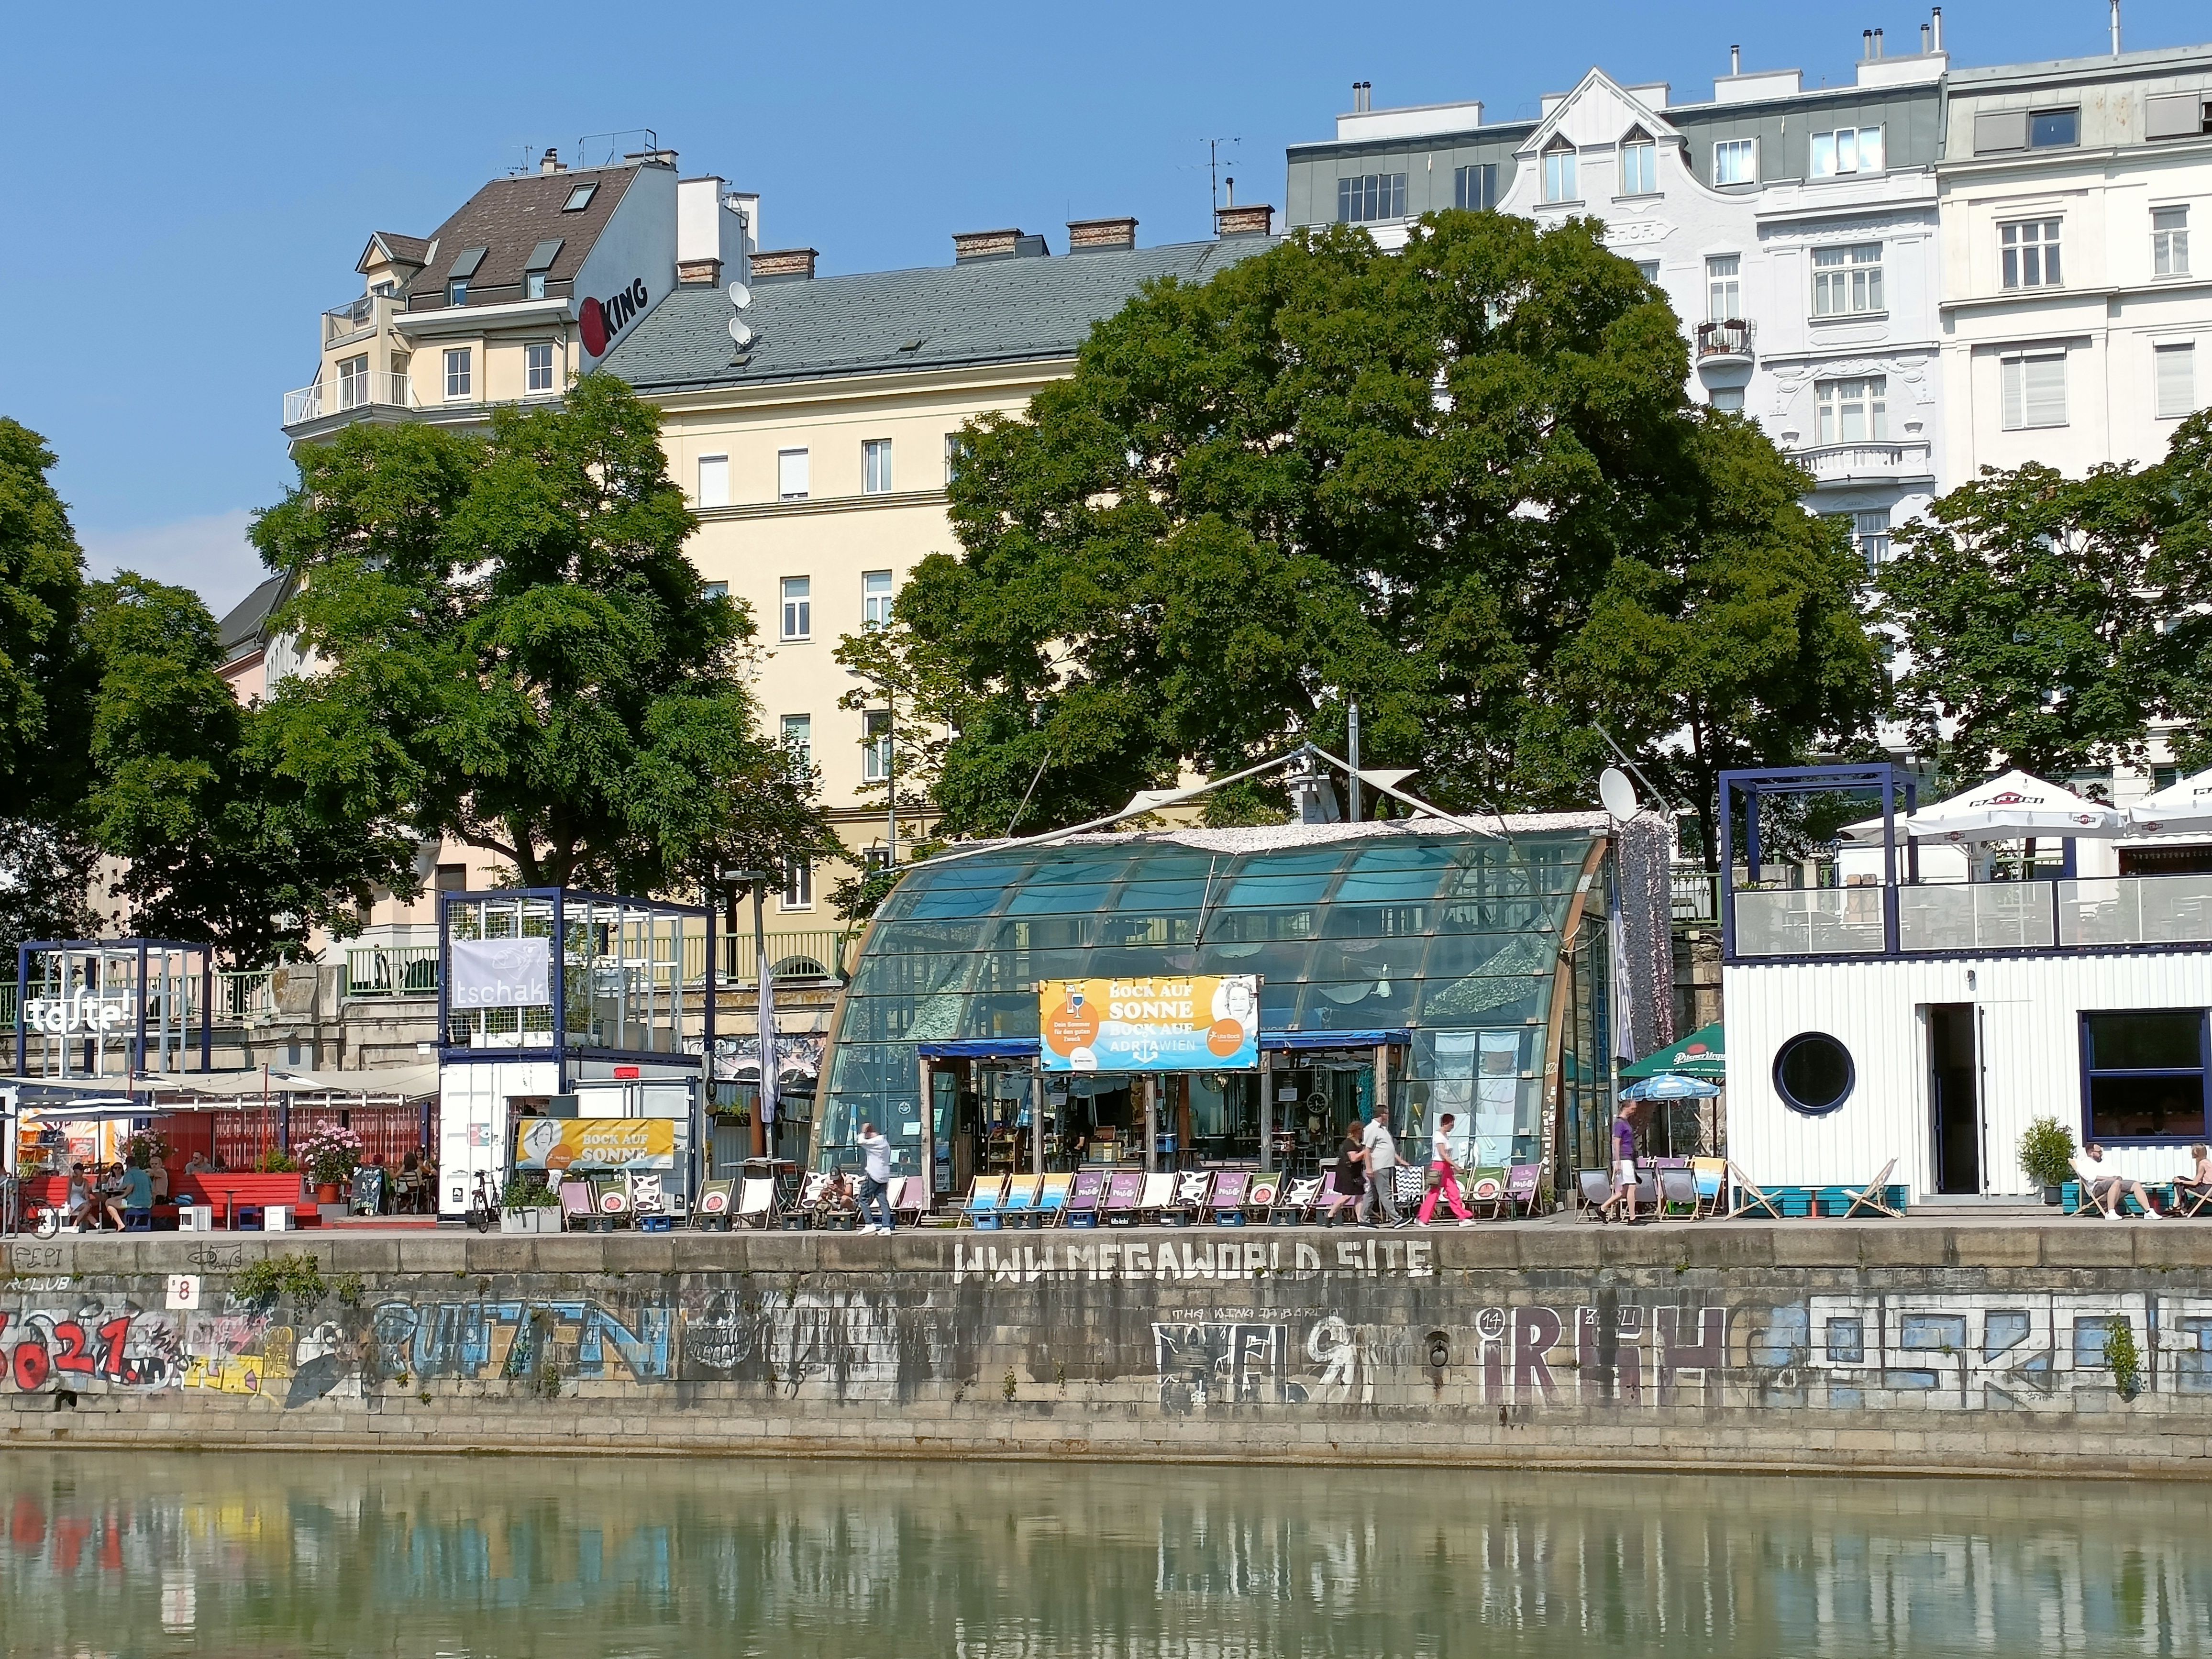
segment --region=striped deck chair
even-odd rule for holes
[[[1169,1224],[1189,1224],[1206,1209],[1217,1172],[1210,1169],[1182,1172],[1174,1176],[1173,1200],[1160,1213],[1158,1219]]]
[[[748,1224],[764,1230],[771,1224],[775,1206],[775,1184],[772,1177],[747,1177],[741,1182],[735,1219],[738,1225]]]
[[[1321,1176],[1288,1178],[1283,1185],[1270,1218],[1277,1225],[1296,1225],[1310,1221],[1323,1191],[1325,1182]]]
[[[1286,1182],[1279,1171],[1254,1174],[1248,1186],[1244,1200],[1244,1212],[1249,1220],[1257,1224],[1267,1224],[1273,1218],[1273,1212],[1283,1194]]]
[[[1137,1206],[1139,1220],[1148,1217],[1156,1223],[1164,1221],[1170,1212],[1176,1207],[1176,1176],[1170,1171],[1146,1175]]]
[[[1133,1225],[1137,1218],[1146,1178],[1140,1170],[1116,1170],[1110,1176],[1102,1211],[1109,1225]]]
[[[969,1197],[963,1207],[962,1217],[972,1228],[991,1230],[1000,1227],[999,1211],[1005,1194],[1008,1176],[978,1176],[974,1180]]]
[[[1220,1170],[1213,1180],[1211,1203],[1213,1222],[1218,1225],[1244,1225],[1247,1196],[1252,1183],[1252,1173],[1247,1170]]]
[[[1492,1219],[1510,1212],[1507,1192],[1507,1171],[1504,1167],[1486,1166],[1475,1169],[1466,1178],[1462,1196],[1471,1213],[1480,1216],[1486,1212]]]
[[[1057,1225],[1064,1219],[1075,1177],[1072,1174],[1058,1173],[1045,1176],[1038,1200],[1036,1224],[1041,1228]]]
[[[1694,1212],[1700,1218],[1725,1214],[1727,1210],[1727,1161],[1720,1158],[1693,1158],[1692,1162],[1692,1171],[1696,1183],[1697,1207]]]
[[[697,1230],[727,1231],[735,1202],[736,1181],[732,1179],[715,1179],[703,1182],[691,1215],[691,1225]]]
[[[592,1193],[589,1184],[582,1180],[570,1180],[561,1182],[558,1194],[563,1231],[586,1231],[591,1227],[593,1208]]]
[[[1098,1224],[1099,1210],[1106,1193],[1109,1172],[1103,1169],[1086,1168],[1074,1173],[1063,1225],[1079,1228],[1095,1228]]]
[[[1037,1207],[1043,1179],[1040,1175],[1014,1175],[1008,1178],[1005,1194],[1000,1206],[1000,1213],[1005,1225],[1013,1229],[1036,1225]]]

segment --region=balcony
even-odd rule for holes
[[[2197,874],[1979,883],[1909,884],[1787,890],[1747,889],[1733,893],[1733,956],[1736,960],[1887,955],[1887,900],[1894,895],[1898,956],[2052,952],[2212,946],[2212,875]]]
[[[1741,319],[1698,324],[1693,334],[1694,359],[1700,370],[1750,367],[1753,360],[1754,325]]]
[[[1896,483],[1933,480],[1932,445],[1926,441],[1869,441],[1841,443],[1798,449],[1793,457],[1811,472],[1817,484],[1838,486],[1868,482]]]
[[[390,304],[390,296],[366,295],[343,306],[322,313],[322,342],[326,348],[352,337],[374,331],[380,321],[378,306],[380,300]]]
[[[410,410],[420,407],[406,375],[380,372],[346,375],[284,394],[282,426],[288,431],[336,415],[379,408]]]

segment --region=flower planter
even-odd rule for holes
[[[318,1205],[333,1205],[341,1202],[341,1184],[335,1182],[324,1182],[316,1184],[314,1190]]]
[[[2046,1206],[2056,1206],[2061,1203],[2063,1188],[2060,1185],[2052,1184],[2043,1187],[2043,1201]]]
[[[533,1208],[520,1208],[510,1207],[502,1209],[501,1215],[501,1231],[504,1234],[533,1233],[538,1231],[538,1217],[540,1212]]]

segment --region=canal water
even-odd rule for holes
[[[70,1659],[164,1655],[625,1656],[1083,1656],[1083,1659],[1309,1655],[1898,1656],[2212,1653],[2212,1488],[2203,1486],[1528,1475],[1341,1467],[1320,1470],[477,1458],[77,1454],[0,1451],[0,1654]]]

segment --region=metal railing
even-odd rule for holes
[[[377,406],[411,409],[420,407],[407,375],[379,371],[337,377],[334,382],[317,381],[314,385],[283,394],[283,425],[289,428],[319,419],[325,416]]]
[[[1985,882],[1738,890],[1732,895],[1735,957],[1861,956],[1885,951],[1885,893],[1895,894],[1900,954],[2053,951],[2212,944],[2212,874]]]
[[[369,330],[374,324],[376,301],[384,295],[365,295],[345,305],[324,312],[324,339],[325,345],[349,335]]]
[[[1672,918],[1676,923],[1717,922],[1719,915],[1717,898],[1719,882],[1718,874],[1694,866],[1676,866],[1671,872]]]
[[[1816,480],[1831,483],[1856,478],[1890,479],[1928,474],[1932,469],[1932,446],[1925,441],[1865,441],[1805,447],[1795,451],[1793,458],[1812,472]]]
[[[1697,325],[1694,333],[1695,356],[1700,361],[1718,357],[1748,357],[1753,355],[1753,324],[1742,319],[1705,322]]]
[[[770,933],[766,935],[767,957],[777,979],[822,978],[843,979],[843,954],[849,933],[838,928]],[[725,937],[722,972],[732,981],[750,984],[757,978],[757,961],[752,933],[741,929]]]
[[[437,945],[350,947],[348,951],[343,994],[349,998],[433,996],[438,992],[441,954]]]

